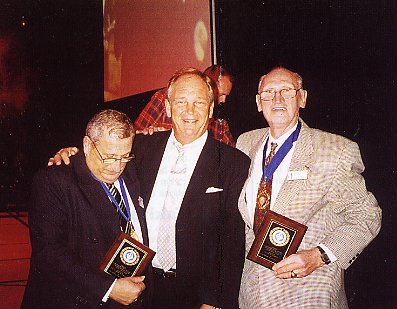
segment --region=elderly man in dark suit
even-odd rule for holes
[[[33,183],[31,207],[29,213],[30,234],[32,247],[31,267],[27,286],[23,301],[22,308],[93,308],[99,306],[106,308],[121,308],[132,303],[131,308],[140,308],[141,302],[136,300],[145,288],[144,277],[133,277],[117,279],[99,270],[99,265],[118,234],[127,226],[141,242],[148,243],[143,205],[139,201],[139,187],[133,163],[127,163],[132,160],[131,151],[134,134],[132,122],[126,115],[116,111],[106,110],[95,115],[87,125],[86,134],[83,140],[84,151],[72,158],[70,166],[63,166],[56,168],[46,168],[38,172]],[[122,202],[118,205],[110,198],[108,186],[114,190],[122,190]],[[124,215],[120,216],[121,206],[125,206]]]
[[[173,127],[172,131],[155,133],[151,136],[137,136],[134,145],[134,151],[142,195],[146,209],[150,247],[157,253],[153,261],[153,282],[151,308],[207,308],[222,307],[223,309],[238,308],[238,294],[244,260],[244,224],[237,208],[238,197],[248,173],[249,159],[241,152],[208,136],[208,124],[213,112],[214,96],[210,78],[195,68],[185,68],[175,73],[169,82],[166,104],[167,116],[172,118]],[[64,149],[48,163],[61,164],[61,155],[66,164],[70,156],[78,150],[72,147]]]

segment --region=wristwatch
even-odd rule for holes
[[[323,262],[328,265],[331,262],[326,252],[319,246],[317,246],[318,251],[319,250],[321,257],[322,262]]]

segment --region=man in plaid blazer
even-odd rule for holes
[[[250,249],[255,238],[253,226],[258,188],[262,175],[262,160],[270,153],[270,143],[277,143],[276,154],[291,134],[297,134],[298,138],[291,146],[272,176],[270,209],[307,226],[307,231],[297,252],[274,265],[272,270],[246,259],[243,272],[239,300],[242,309],[265,308],[347,308],[347,301],[344,289],[344,272],[377,234],[381,225],[381,211],[375,198],[366,188],[362,174],[364,167],[357,144],[343,137],[308,127],[299,117],[299,108],[305,108],[307,93],[302,87],[302,80],[299,75],[279,66],[260,79],[257,99],[258,112],[262,112],[270,127],[248,132],[240,136],[236,147],[251,157],[251,164],[248,176],[239,199],[239,209],[246,224],[246,254]]]

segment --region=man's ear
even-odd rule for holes
[[[83,147],[84,153],[86,156],[89,152],[91,148],[91,141],[88,136],[84,136],[83,141]]]
[[[165,99],[165,100],[164,104],[165,102],[166,113],[167,117],[171,118],[171,105],[168,99]]]
[[[300,108],[305,108],[306,104],[307,95],[307,91],[302,89],[299,91],[300,99]]]
[[[262,107],[260,97],[258,93],[256,96],[256,101],[258,112],[262,112]]]

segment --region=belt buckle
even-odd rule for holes
[[[176,271],[174,270],[165,271],[162,269],[158,268],[154,268],[154,272],[159,275],[160,275],[164,278],[166,279],[171,278],[176,278]]]
[[[176,272],[174,271],[168,270],[170,271],[163,271],[163,275],[162,273],[163,278],[167,278],[165,279],[172,278],[176,278]]]

